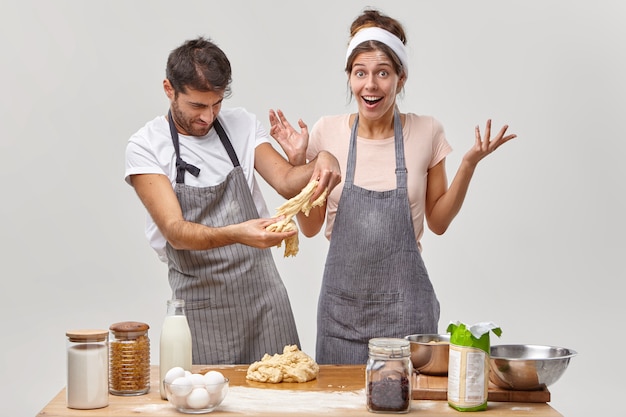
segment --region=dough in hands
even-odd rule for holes
[[[275,354],[272,356],[266,353],[260,361],[255,362],[250,365],[247,372],[246,379],[252,381],[273,383],[288,382],[306,382],[317,378],[319,371],[319,366],[310,356],[299,350],[296,345],[286,345],[282,354]]]
[[[298,231],[295,221],[293,221],[293,217],[301,211],[308,216],[312,208],[323,205],[326,199],[328,192],[327,188],[315,201],[311,202],[310,200],[318,184],[317,179],[310,182],[299,194],[285,202],[284,204],[277,208],[276,217],[283,216],[285,218],[269,226],[265,229],[272,232],[283,232],[295,230]],[[285,248],[284,257],[294,256],[298,253],[299,247],[298,233],[285,240]],[[282,246],[279,243],[278,247]]]

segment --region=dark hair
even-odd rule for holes
[[[384,29],[396,36],[406,45],[406,35],[401,23],[395,19],[385,15],[374,9],[367,9],[352,22],[350,29],[350,38],[354,37],[359,30],[369,27],[376,27]],[[379,50],[386,54],[392,61],[395,71],[400,76],[404,74],[404,69],[400,60],[396,54],[390,47],[379,41],[371,40],[360,44],[355,48],[347,59],[345,71],[350,72],[356,56],[361,53]]]
[[[176,94],[185,93],[187,87],[200,91],[210,91],[223,92],[225,97],[231,93],[230,87],[232,70],[230,63],[224,52],[215,44],[211,41],[202,37],[199,37],[193,40],[189,40],[171,52],[168,58],[166,68],[166,77],[170,82]]]

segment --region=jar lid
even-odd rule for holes
[[[149,325],[145,323],[133,321],[128,321],[124,322],[120,322],[112,324],[109,329],[116,334],[125,333],[136,333],[143,334],[149,329]]]
[[[98,342],[105,341],[108,335],[108,330],[92,329],[82,329],[80,330],[67,330],[66,335],[70,341],[75,342]]]
[[[369,340],[368,348],[371,355],[390,358],[401,358],[410,356],[410,341],[405,339],[395,338],[374,338]]]

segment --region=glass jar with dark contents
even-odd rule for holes
[[[411,386],[412,364],[410,358],[410,342],[404,339],[388,338],[375,338],[369,340],[369,357],[366,368],[366,398],[368,411],[376,413],[407,413],[411,407]]]
[[[145,323],[129,321],[112,324],[109,328],[112,334],[109,344],[109,392],[114,395],[127,396],[141,395],[149,392],[150,386],[150,341],[148,335],[149,326]]]

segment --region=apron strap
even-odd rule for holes
[[[171,115],[171,109],[168,112],[168,120],[170,128],[170,132],[175,150],[176,156],[176,168],[177,170],[176,183],[183,184],[184,180],[185,171],[190,173],[197,178],[201,170],[195,166],[184,161],[180,156],[179,136]],[[231,161],[234,167],[240,166],[240,163],[232,145],[226,133],[218,119],[216,118],[213,123],[213,125],[219,137],[221,142],[226,150]]]
[[[358,123],[359,115],[357,112],[352,126],[351,133],[349,149],[348,153],[346,175],[344,180],[345,184],[344,187],[353,185],[356,162],[356,145],[358,133]]]
[[[186,170],[197,178],[201,170],[193,165],[187,163],[181,159],[180,155],[179,136],[172,117],[171,110],[168,110],[168,119],[170,130],[171,136],[175,150],[176,156],[176,164],[177,172],[176,183],[180,184],[184,183],[184,176]]]
[[[396,172],[397,188],[406,189],[407,187],[407,171],[405,162],[404,145],[402,126],[399,113],[396,109],[394,112],[394,135],[396,162]],[[357,112],[352,126],[347,165],[347,170],[345,180],[344,179],[346,185],[352,185],[354,181],[354,176],[356,164],[356,147],[358,131],[358,120],[359,116]]]
[[[408,173],[405,162],[404,143],[402,126],[399,113],[396,109],[394,113],[394,129],[395,143],[396,165],[396,170],[397,188],[402,189],[407,189],[407,179]]]
[[[232,145],[224,129],[218,119],[216,118],[213,123],[213,126],[217,133],[233,164],[234,168],[240,166],[240,163]]]

